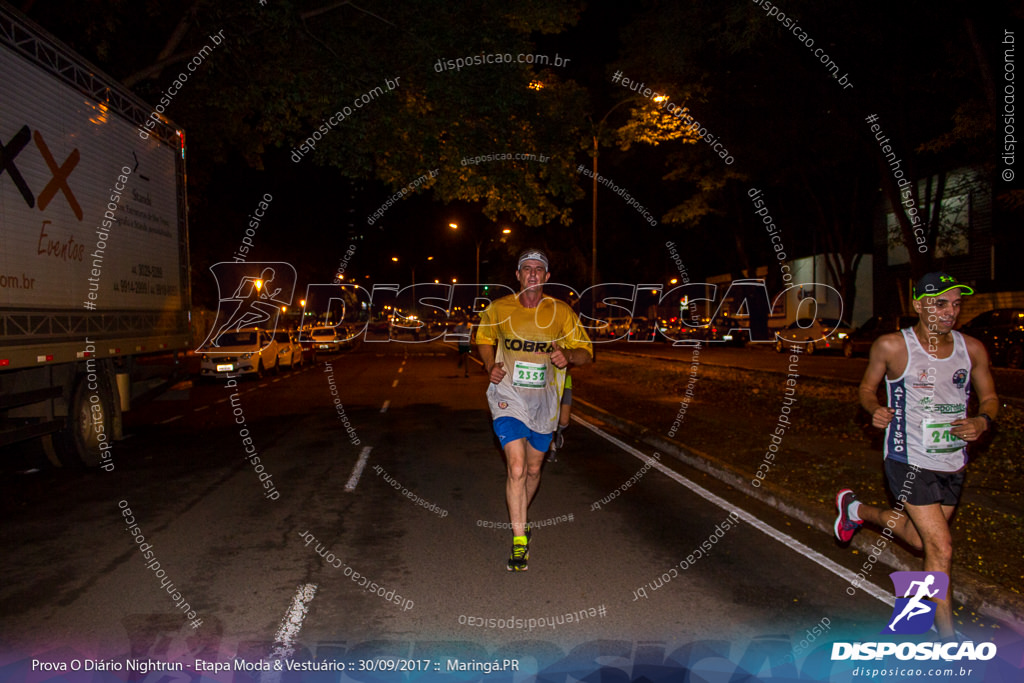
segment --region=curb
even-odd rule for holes
[[[572,406],[585,408],[581,412],[608,424],[659,451],[668,454],[685,464],[709,475],[748,496],[768,505],[794,519],[832,536],[834,519],[831,513],[808,506],[787,490],[766,481],[756,487],[751,484],[751,479],[734,466],[715,457],[656,434],[648,428],[611,414],[597,406],[574,396]],[[1024,634],[1024,597],[1008,591],[966,568],[954,567],[957,574],[952,597],[973,611],[1000,622],[1020,634]],[[885,549],[877,556],[879,562],[899,571],[920,570],[920,558],[894,543],[887,542]],[[868,527],[856,535],[849,545],[869,557],[877,539],[885,537]]]

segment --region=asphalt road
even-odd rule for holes
[[[825,639],[874,638],[892,611],[884,570],[871,578],[882,588],[849,591],[849,568],[860,561],[825,538],[709,479],[634,444],[618,444],[600,427],[576,423],[557,462],[548,464],[530,515],[536,525],[528,573],[509,573],[504,569],[510,542],[504,503],[504,466],[483,399],[487,381],[477,365],[468,379],[455,371],[454,352],[442,344],[365,344],[358,350],[296,372],[228,388],[222,383],[181,388],[131,414],[128,439],[116,444],[114,472],[85,475],[52,469],[3,481],[5,581],[0,589],[2,661],[69,656],[224,661],[286,655],[336,657],[354,666],[374,657],[428,660],[514,658],[525,670],[589,670],[617,658],[639,664],[697,657],[713,669],[746,657],[758,668],[768,647],[775,666],[790,652],[803,659]],[[244,454],[247,446],[259,453],[262,474]],[[126,507],[139,527],[129,533]]]

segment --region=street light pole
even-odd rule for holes
[[[475,247],[475,265],[474,300],[479,295],[480,275],[481,249],[484,243],[492,241],[495,238],[485,239],[477,230],[473,230],[473,236]],[[511,234],[512,230],[506,227],[501,230],[502,235],[507,235]],[[460,226],[452,221],[448,226],[454,230],[458,230]]]
[[[594,143],[593,166],[592,199],[592,244],[591,267],[591,287],[596,286],[597,282],[596,270],[597,250],[597,202],[598,164],[599,142],[598,135],[596,132],[593,138]],[[597,311],[591,310],[592,316]]]
[[[593,136],[593,169],[592,192],[592,243],[591,266],[591,287],[596,286],[597,282],[596,268],[597,252],[597,204],[599,139],[602,128],[606,120],[616,109],[633,100],[627,99],[619,102],[609,109],[606,113],[594,127]],[[596,314],[596,302],[592,301],[592,316]]]

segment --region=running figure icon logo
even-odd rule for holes
[[[881,632],[885,634],[921,634],[926,632],[933,626],[936,604],[928,599],[945,599],[948,591],[949,577],[943,572],[902,571],[890,573],[896,597],[896,602],[889,625]]]
[[[276,330],[280,317],[292,302],[297,279],[295,268],[286,262],[219,262],[209,267],[216,280],[218,291],[218,308],[207,337],[199,348],[205,353],[221,353],[217,348],[222,334],[240,331],[244,328],[258,326],[272,333]]]

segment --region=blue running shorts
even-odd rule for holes
[[[536,450],[542,453],[547,452],[553,437],[553,433],[543,434],[530,430],[525,424],[513,417],[505,416],[494,420],[493,425],[494,430],[503,448],[509,443],[522,438],[526,438],[529,444]]]

